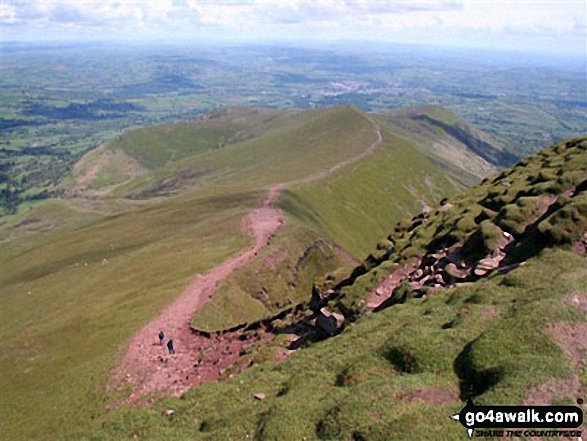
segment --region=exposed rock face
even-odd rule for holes
[[[474,274],[481,277],[499,267],[500,263],[505,257],[505,253],[498,251],[493,255],[480,260],[475,267]]]
[[[328,335],[332,336],[336,334],[342,327],[344,323],[344,317],[340,314],[331,312],[326,308],[322,308],[319,312],[317,317],[316,324],[319,328],[323,329]]]
[[[420,297],[431,290],[453,285],[470,282],[487,275],[501,266],[514,239],[511,234],[505,232],[495,225],[494,230],[500,237],[488,249],[488,254],[477,261],[470,261],[464,257],[464,243],[457,243],[448,248],[440,248],[426,255],[411,265],[400,267],[390,274],[388,278],[375,289],[367,306],[367,311],[378,311],[398,302],[398,298],[392,299],[392,290],[385,288],[390,285],[389,281],[394,281],[393,290],[404,280],[415,297]]]
[[[459,280],[465,280],[468,276],[469,278],[469,273],[467,270],[463,269],[459,269],[455,264],[455,263],[450,262],[444,269],[444,270],[448,276],[447,279],[453,278]]]

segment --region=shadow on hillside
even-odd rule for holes
[[[459,380],[460,395],[459,398],[463,401],[474,398],[481,395],[495,386],[501,380],[503,373],[499,367],[482,370],[477,370],[474,365],[472,353],[474,346],[478,339],[468,342],[461,352],[456,358],[453,364],[453,369]]]

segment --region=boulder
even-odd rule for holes
[[[505,232],[504,231],[502,237],[498,240],[493,248],[495,250],[502,250],[506,248],[513,239],[509,233]]]
[[[492,257],[487,257],[479,261],[476,266],[474,273],[478,276],[483,276],[497,268],[498,268],[501,261],[506,255],[502,252],[498,252]]]
[[[336,334],[342,327],[344,323],[344,316],[340,314],[331,312],[325,307],[321,308],[318,314],[316,322],[317,326],[325,331],[328,335],[332,336]]]
[[[486,270],[482,268],[476,267],[474,270],[474,274],[477,276],[481,277],[486,275],[490,270]]]
[[[264,401],[266,399],[266,395],[263,393],[258,393],[254,395],[254,399],[260,401]]]
[[[443,274],[438,273],[436,275],[435,273],[434,279],[436,282],[442,286],[446,285],[446,283],[442,275]]]
[[[422,286],[422,282],[420,281],[413,281],[408,283],[409,288],[413,291],[420,289]]]
[[[448,276],[453,277],[453,278],[458,280],[462,280],[467,279],[468,275],[467,271],[460,269],[453,263],[449,263],[444,269],[444,270]]]
[[[422,286],[423,285],[432,277],[430,275],[426,275],[426,276],[419,280],[419,282]]]

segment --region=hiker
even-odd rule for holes
[[[169,340],[167,343],[167,347],[170,355],[173,354],[175,354],[175,351],[173,345],[173,340]]]
[[[165,336],[163,331],[161,330],[158,335],[160,347],[161,346],[163,345],[163,341]]]

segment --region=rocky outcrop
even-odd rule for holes
[[[402,303],[407,297],[405,287],[410,289],[413,297],[421,297],[438,288],[453,286],[460,283],[472,282],[491,273],[506,263],[507,252],[514,239],[509,233],[502,231],[499,227],[493,226],[498,236],[495,243],[488,247],[489,253],[477,261],[471,261],[465,258],[462,243],[458,243],[449,248],[443,248],[427,254],[420,259],[415,260],[410,264],[403,265],[395,269],[372,293],[368,298],[366,312],[378,311],[397,303]],[[405,281],[407,285],[401,285]]]
[[[340,332],[344,324],[345,319],[343,315],[329,311],[326,307],[320,309],[316,319],[316,326],[326,332],[330,337]]]

